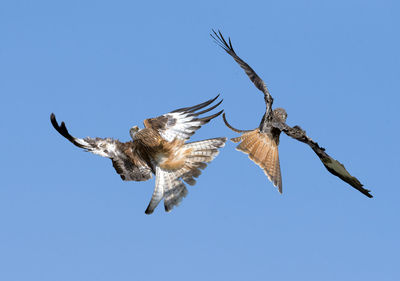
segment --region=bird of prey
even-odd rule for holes
[[[194,185],[197,177],[201,174],[201,170],[218,155],[219,149],[225,145],[226,138],[222,137],[193,142],[185,143],[200,127],[221,114],[223,110],[209,116],[203,117],[199,116],[214,109],[221,104],[222,100],[214,105],[209,107],[218,97],[191,107],[181,108],[155,118],[145,119],[143,130],[134,125],[130,130],[131,141],[125,142],[110,138],[75,138],[69,134],[64,122],[59,125],[53,112],[50,117],[53,127],[63,136],[75,145],[88,151],[111,159],[116,171],[124,181],[145,181],[151,178],[155,173],[155,188],[150,202],[145,212],[150,215],[164,197],[165,211],[169,212],[174,206],[178,205],[188,192],[183,181],[190,185]]]
[[[210,34],[217,44],[227,52],[239,65],[245,72],[256,87],[263,93],[266,106],[266,111],[262,118],[259,127],[253,130],[238,130],[231,126],[226,119],[225,114],[223,114],[223,118],[226,125],[232,130],[242,135],[231,139],[234,143],[239,143],[236,149],[247,154],[252,161],[262,168],[269,179],[278,189],[282,194],[282,180],[279,161],[278,149],[280,133],[283,132],[287,135],[310,146],[320,159],[329,172],[343,180],[368,197],[373,198],[369,190],[365,189],[358,179],[350,175],[350,174],[341,163],[328,155],[323,148],[306,135],[306,132],[298,126],[291,127],[286,124],[287,112],[282,108],[272,109],[273,99],[267,87],[264,82],[249,65],[236,54],[232,46],[230,38],[226,41],[221,32],[212,30],[214,34]]]

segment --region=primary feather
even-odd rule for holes
[[[282,192],[282,183],[279,162],[278,148],[279,142],[279,136],[282,131],[293,138],[309,145],[318,156],[322,163],[330,173],[338,177],[368,197],[372,197],[369,190],[365,189],[358,179],[352,176],[345,168],[343,164],[329,156],[317,143],[313,141],[297,126],[292,128],[285,123],[287,115],[285,110],[281,108],[272,109],[273,99],[267,87],[263,81],[251,67],[237,55],[232,46],[230,38],[226,41],[220,31],[217,32],[213,30],[213,34],[210,34],[217,44],[227,52],[238,64],[245,72],[256,88],[263,92],[266,106],[266,111],[258,128],[253,131],[235,129],[234,127],[229,124],[224,115],[223,116],[226,126],[238,133],[243,133],[241,137],[231,139],[235,142],[241,141],[237,149],[249,154],[249,158],[262,168],[273,184],[278,187],[279,191]]]
[[[222,111],[201,118],[200,115],[210,111],[220,105],[222,100],[211,107],[205,108],[216,101],[217,97],[195,106],[178,109],[158,117],[148,119],[144,121],[145,128],[140,130],[135,126],[130,131],[132,141],[123,142],[109,138],[76,138],[69,134],[64,122],[59,125],[54,114],[51,114],[50,119],[53,126],[59,133],[75,145],[95,154],[112,159],[113,166],[124,181],[143,181],[152,178],[152,173],[156,175],[155,188],[150,202],[145,212],[151,214],[163,198],[164,200],[165,210],[169,211],[181,201],[188,194],[184,182],[194,186],[197,177],[201,174],[200,169],[204,169],[215,157],[219,153],[218,149],[224,146],[227,138],[218,138],[189,143],[185,143],[200,127],[221,114]]]

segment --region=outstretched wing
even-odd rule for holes
[[[225,39],[220,31],[216,32],[217,31],[212,30],[214,34],[210,34],[211,36],[220,47],[224,49],[227,53],[233,57],[236,62],[237,62],[257,88],[264,93],[267,106],[271,108],[273,100],[272,96],[271,96],[267,87],[263,80],[261,79],[251,67],[236,54],[232,46],[230,38],[228,38],[228,43]],[[269,116],[269,111],[268,114]]]
[[[374,197],[370,194],[370,190],[364,189],[363,186],[358,179],[352,176],[345,168],[343,164],[338,161],[334,159],[326,153],[324,148],[320,147],[317,142],[315,142],[307,136],[305,131],[300,128],[299,126],[291,127],[286,124],[282,123],[273,123],[272,125],[278,129],[282,131],[289,136],[310,146],[320,159],[321,161],[329,172],[338,177],[362,193],[370,198]]]
[[[59,133],[75,145],[88,151],[101,156],[110,158],[115,169],[124,181],[144,181],[150,179],[152,176],[152,170],[146,162],[140,155],[137,150],[136,143],[122,143],[117,140],[109,138],[101,139],[103,138],[90,138],[88,137],[83,139],[74,137],[69,134],[64,122],[59,125],[54,114],[52,112],[50,119],[53,126]]]
[[[145,119],[144,124],[146,128],[151,128],[158,131],[163,138],[168,141],[172,141],[175,139],[186,141],[203,125],[207,123],[214,118],[220,115],[224,111],[222,110],[212,115],[200,118],[196,118],[200,115],[212,110],[222,103],[222,100],[214,105],[201,111],[198,111],[213,103],[219,96],[200,104],[191,107],[181,108],[155,118]]]

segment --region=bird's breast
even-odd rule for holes
[[[159,133],[155,130],[150,128],[145,128],[136,133],[135,139],[139,141],[143,150],[147,155],[151,158],[162,168],[168,170],[176,170],[182,168],[185,164],[187,155],[189,155],[192,150],[184,147],[184,141],[177,139],[172,140],[174,141],[167,141],[161,137]]]
[[[168,141],[163,142],[162,149],[158,152],[156,156],[159,164],[161,168],[168,170],[176,170],[181,168],[185,165],[187,156],[191,154],[192,148],[185,148],[184,141],[176,139],[171,142],[166,142]]]

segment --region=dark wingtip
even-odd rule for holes
[[[363,194],[369,198],[373,198],[373,195],[369,193],[371,192],[371,191],[367,189],[361,187],[359,188],[355,188],[358,190]]]
[[[371,192],[371,191],[367,189],[365,189],[361,187],[354,185],[350,183],[351,187],[352,186],[360,192],[369,198],[373,198],[373,195],[369,193]]]
[[[54,128],[57,130],[58,126],[59,127],[54,113],[51,113],[50,118],[50,120]]]
[[[354,184],[348,182],[348,183],[360,192],[369,198],[373,198],[373,195],[369,193],[371,192],[371,191],[362,187],[362,183],[361,186]]]
[[[219,94],[214,98],[200,104],[194,106],[177,109],[173,111],[171,111],[171,113],[180,112],[184,112],[184,111],[196,114],[194,112],[203,108],[209,105],[215,101],[220,95]]]
[[[204,124],[208,123],[211,120],[215,118],[224,112],[224,110],[222,110],[210,116],[209,116],[202,118],[197,119],[202,122]]]
[[[223,36],[220,30],[218,28],[218,34],[213,28],[212,31],[214,34],[215,35],[211,34],[210,35],[219,46],[225,50],[225,51],[229,53],[233,52],[234,54],[234,50],[233,50],[230,38],[228,36],[229,45]]]
[[[330,173],[338,177],[345,182],[366,196],[373,199],[373,195],[370,194],[371,191],[367,189],[363,188],[363,184],[355,177],[351,176],[351,175],[346,169],[343,164],[328,155],[323,151],[323,155],[320,155],[320,154],[317,149],[316,149],[312,147],[315,153],[316,152],[318,156],[321,160],[323,164]],[[319,148],[318,144],[316,143],[315,143],[318,147]]]
[[[211,29],[212,31],[212,33],[211,32],[210,35],[215,41],[217,39],[214,37],[215,36],[213,35],[218,36],[215,30],[213,29]],[[213,33],[214,33],[214,35],[212,34]]]
[[[214,109],[220,105],[223,101],[223,99],[220,100],[222,101],[220,101],[216,104],[213,106],[202,111],[198,112],[193,115],[198,116],[205,113],[210,111]],[[214,99],[212,100],[215,101],[219,96],[219,95]]]
[[[62,121],[60,126],[57,121],[54,113],[51,113],[50,118],[52,124],[56,131],[61,134],[61,135],[67,139],[72,143],[77,146],[81,148],[86,148],[86,147],[76,141],[74,137],[70,135],[68,131],[64,122]]]
[[[148,215],[152,214],[154,211],[154,210],[149,208],[148,206],[146,210],[145,209],[145,214]]]
[[[68,139],[70,139],[71,136],[69,135],[68,130],[67,130],[64,122],[61,122],[61,126],[59,125],[57,121],[54,113],[51,113],[50,118],[51,122],[53,126],[60,134]]]

